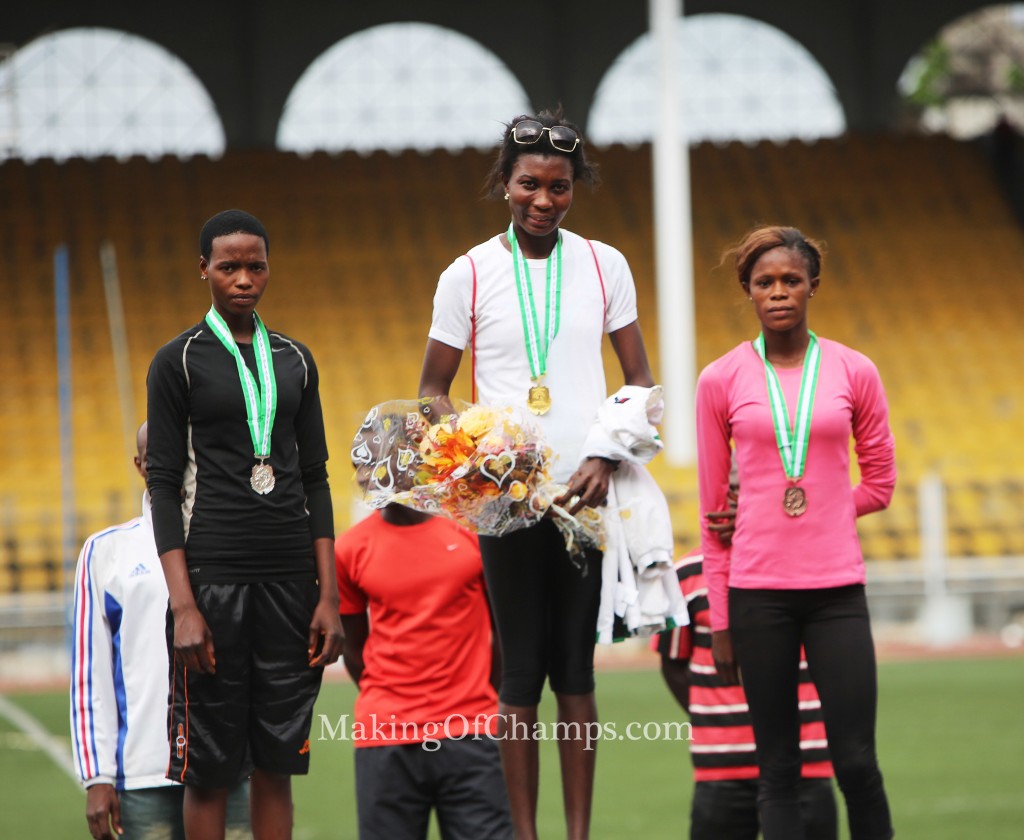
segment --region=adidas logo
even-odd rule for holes
[[[147,568],[144,564],[140,562],[136,566],[132,571],[128,577],[134,577],[151,573],[150,569]]]

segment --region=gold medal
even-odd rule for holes
[[[542,325],[539,319],[527,262],[522,256],[517,242],[514,225],[510,223],[507,234],[512,253],[513,270],[522,319],[526,353],[533,385],[528,391],[527,406],[534,415],[543,415],[550,411],[552,403],[549,389],[541,384],[547,369],[548,349],[558,333],[560,318],[562,277],[561,234],[557,239],[546,261],[545,300],[544,320]]]
[[[250,481],[252,488],[257,494],[264,495],[269,493],[274,489],[276,482],[275,476],[271,465],[261,461],[253,466]]]
[[[790,486],[786,488],[783,501],[783,507],[786,513],[793,517],[803,516],[807,509],[807,501],[806,494],[803,488],[798,486]]]
[[[550,392],[546,386],[540,385],[535,385],[529,389],[527,401],[527,405],[530,411],[537,415],[542,415],[547,413],[550,409],[552,404]]]

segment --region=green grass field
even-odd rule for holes
[[[900,840],[1017,840],[1024,824],[1024,714],[1024,659],[1017,657],[881,663],[879,749]],[[623,740],[600,742],[592,837],[596,838],[642,837],[646,840],[682,840],[687,834],[691,774],[685,742]],[[0,837],[87,838],[82,793],[31,740],[0,719],[0,775],[6,807],[0,810]],[[351,743],[339,741],[315,742],[321,727],[315,722],[312,775],[296,781],[296,840],[345,840],[356,837]],[[681,719],[655,671],[600,672],[597,687],[602,720],[622,732],[630,721],[667,722]],[[545,742],[542,749],[540,835],[545,838],[563,837],[556,745]],[[66,739],[67,703],[64,693],[14,693],[8,698],[36,717],[50,731]],[[324,689],[317,709],[332,721],[351,710],[354,692],[349,684],[328,684]],[[551,720],[554,710],[548,704],[545,714]]]

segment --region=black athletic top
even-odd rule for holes
[[[158,553],[184,547],[192,583],[226,583],[316,576],[312,539],[333,536],[333,516],[326,468],[327,452],[316,365],[307,347],[281,334],[269,332],[278,396],[269,460],[277,485],[268,495],[256,494],[249,480],[255,460],[236,362],[204,321],[175,338],[156,353],[148,374],[148,481]],[[239,344],[243,359],[259,383],[253,345]]]

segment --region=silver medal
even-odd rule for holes
[[[253,465],[250,482],[253,490],[258,494],[265,495],[269,493],[274,489],[276,482],[272,466],[264,462]]]

